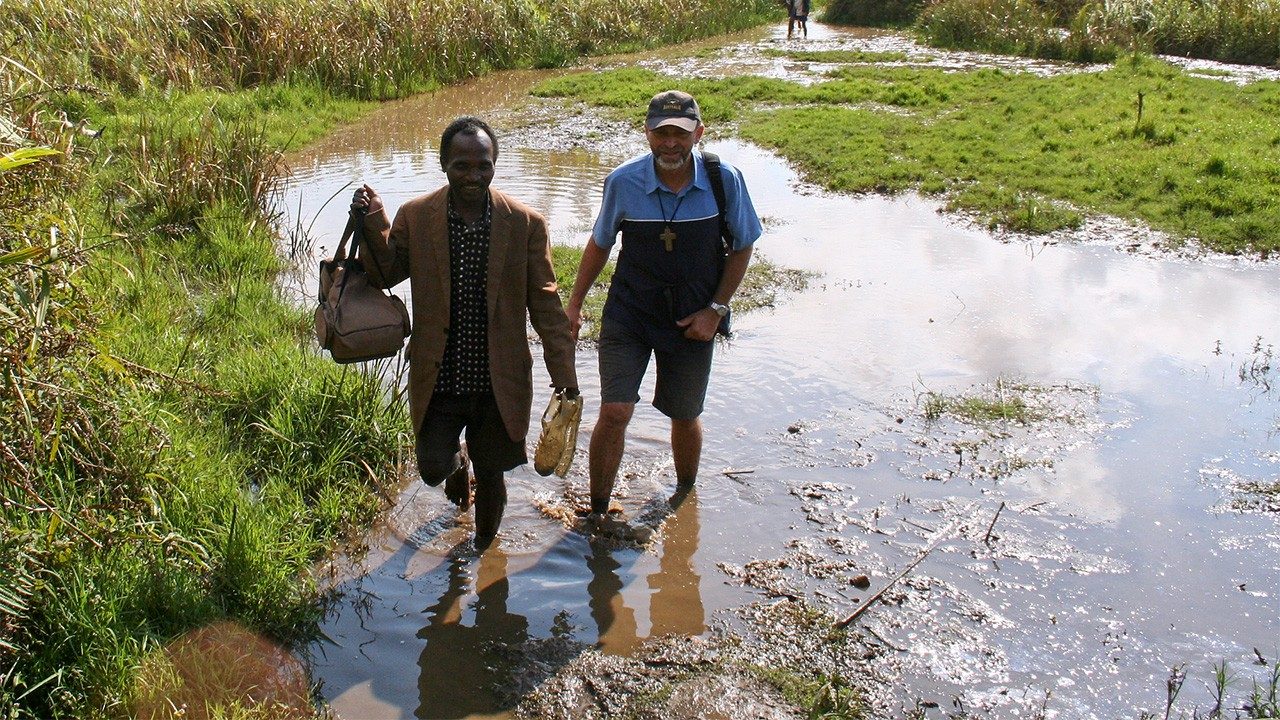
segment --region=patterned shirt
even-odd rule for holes
[[[447,212],[450,267],[450,321],[444,356],[435,391],[450,394],[492,393],[488,355],[487,310],[486,284],[491,228],[491,201],[487,198],[482,218],[469,226],[457,211],[450,195]]]

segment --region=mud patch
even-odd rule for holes
[[[761,677],[758,666],[745,660],[751,653],[735,635],[719,635],[711,639],[671,636],[647,643],[631,657],[608,656],[591,649],[573,661],[526,698],[517,708],[517,717],[550,720],[588,718],[642,718],[691,720],[709,718],[779,720],[806,718],[807,714]]]

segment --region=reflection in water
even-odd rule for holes
[[[647,576],[649,586],[653,592],[650,601],[651,636],[670,634],[701,635],[705,630],[705,614],[699,590],[700,578],[693,563],[693,556],[698,547],[699,523],[696,490],[680,491],[670,500],[675,512],[668,518],[664,527],[664,540],[659,570]]]
[[[672,511],[662,524],[663,541],[660,547],[659,568],[646,576],[650,590],[648,611],[649,633],[641,637],[635,611],[626,605],[623,595],[624,585],[620,572],[624,569],[618,557],[639,556],[635,550],[610,551],[606,543],[593,542],[586,562],[593,576],[588,586],[591,614],[597,629],[597,646],[606,652],[625,655],[631,653],[645,640],[667,634],[701,635],[706,628],[700,589],[700,577],[694,567],[693,558],[698,546],[699,532],[697,498],[696,491],[685,491],[669,499]]]
[[[505,685],[493,656],[498,649],[517,647],[527,640],[529,623],[524,616],[512,614],[507,611],[510,580],[507,576],[507,557],[498,547],[492,547],[479,558],[471,624],[467,624],[463,602],[469,593],[469,569],[476,559],[457,555],[448,564],[449,584],[437,602],[425,610],[431,617],[430,622],[417,632],[417,637],[426,641],[418,661],[421,671],[418,684],[420,702],[415,713],[420,718],[463,718],[473,713],[490,712],[498,705],[489,689]]]
[[[605,543],[591,543],[590,553],[587,557],[587,564],[591,572],[591,580],[587,587],[592,618],[596,625],[598,638],[597,644],[620,654],[626,654],[632,651],[638,643],[636,621],[634,611],[625,604],[622,594],[623,583],[617,572],[623,567]]]
[[[529,553],[502,540],[479,556],[443,516],[430,516],[430,508],[419,508],[420,524],[409,534],[390,526],[373,539],[379,548],[352,570],[353,579],[339,586],[346,600],[326,619],[325,630],[332,642],[322,646],[314,665],[323,679],[322,692],[341,716],[356,718],[426,718],[508,717],[514,700],[507,690],[526,680],[519,658],[532,656],[540,667],[553,668],[571,659],[560,654],[541,657],[538,640],[558,635],[612,654],[628,654],[648,639],[666,633],[701,634],[706,630],[700,572],[695,565],[700,533],[697,494],[670,498],[671,513],[659,519],[662,542],[649,551],[611,547],[546,520],[537,532],[559,536],[542,550]],[[628,601],[636,596],[632,580],[646,576],[649,584],[648,607]],[[427,553],[438,539],[456,535],[461,539],[438,559]],[[442,506],[437,511],[451,517],[453,511]],[[410,493],[416,502],[423,502],[421,494]],[[590,617],[590,624],[572,620]]]

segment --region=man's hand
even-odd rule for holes
[[[570,323],[571,333],[572,338],[575,343],[578,341],[580,330],[584,322],[584,318],[582,313],[581,304],[570,301],[565,307],[566,315]]]
[[[708,341],[713,338],[719,325],[720,317],[715,311],[708,307],[700,310],[678,321],[677,325],[684,329],[684,337],[699,341]]]
[[[373,188],[366,184],[364,184],[354,192],[351,205],[352,210],[363,211],[369,213],[375,213],[382,209],[383,205],[380,197]]]
[[[575,387],[555,387],[554,390],[556,393],[563,391],[566,398],[570,400],[576,399],[580,394],[579,388]]]

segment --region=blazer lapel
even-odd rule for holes
[[[510,248],[511,209],[499,193],[491,189],[491,229],[486,287],[487,313],[491,321],[495,316],[498,296],[501,289],[501,282],[507,254]]]
[[[436,286],[443,289],[442,295],[446,304],[444,317],[448,317],[448,304],[451,284],[449,258],[449,242],[447,213],[448,207],[448,188],[447,186],[432,197],[428,205],[427,231],[428,245],[428,260],[434,273]]]

